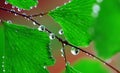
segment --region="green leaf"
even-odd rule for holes
[[[67,63],[66,68],[66,69],[65,73],[82,73],[76,70],[76,69],[69,65],[71,64]]]
[[[49,14],[54,20],[60,24],[64,32],[64,34],[67,40],[68,41],[72,44],[77,46],[81,46],[85,47],[88,46],[91,41],[91,37],[88,31],[92,24],[93,24],[93,20],[94,20],[92,16],[92,7],[96,0],[72,0],[72,1],[68,3],[65,5],[59,7],[49,12]]]
[[[42,67],[52,65],[54,64],[54,59],[52,57],[51,52],[49,46],[50,41],[49,37],[47,33],[38,31],[37,29],[33,29],[23,26],[12,24],[7,22],[3,22],[2,26],[1,24],[0,27],[0,65],[1,65],[0,69],[0,73],[2,73],[1,71],[4,69],[5,69],[6,73],[48,73],[48,71]],[[2,65],[4,65],[4,68],[3,67],[2,69]]]
[[[89,59],[81,59],[74,64],[73,66],[74,68],[82,73],[110,73],[108,69],[105,67],[103,66],[105,65],[101,65],[103,64],[99,62],[99,61],[88,58]]]
[[[13,5],[14,6],[15,6],[21,9],[30,10],[30,9],[38,4],[38,0],[7,0],[5,1]]]
[[[94,33],[95,31],[94,36],[94,40],[96,48],[97,51],[99,56],[106,59],[112,57],[113,55],[118,53],[119,51],[120,53],[120,4],[119,0],[104,0],[101,4],[101,12],[100,10],[99,16],[95,25],[94,26],[94,30],[95,28]]]

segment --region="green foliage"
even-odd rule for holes
[[[120,52],[120,4],[119,0],[104,0],[101,5],[101,10],[99,14],[99,16],[95,25],[94,26],[94,30],[95,28],[94,33],[95,31],[94,38],[96,49],[98,51],[98,55],[102,57],[103,58],[109,58],[115,54],[119,52]]]
[[[67,40],[68,41],[72,44],[77,46],[81,46],[85,47],[88,46],[91,41],[91,37],[88,31],[89,31],[89,29],[91,26],[93,22],[92,12],[92,8],[93,4],[97,1],[95,0],[73,0],[65,5],[59,7],[54,10],[50,11],[49,14],[51,17],[52,15],[52,18],[60,24],[64,32],[64,34]]]
[[[108,69],[103,66],[105,65],[101,65],[103,64],[98,61],[94,60],[87,58],[89,59],[81,59],[73,65],[74,68],[82,73],[109,73],[109,70]]]
[[[69,65],[71,64],[67,63],[66,68],[66,69],[65,73],[82,73],[76,70],[76,69]]]
[[[11,23],[5,22],[4,21],[2,25],[0,25],[0,65],[2,66],[3,63],[6,73],[48,73],[47,69],[46,69],[42,67],[54,64],[54,60],[51,56],[51,54],[49,46],[50,41],[47,33],[38,31],[37,29],[32,29],[27,27],[21,26],[16,25]],[[3,68],[0,67],[0,73],[2,73]]]
[[[15,6],[22,9],[30,10],[32,6],[33,7],[35,6],[39,3],[38,2],[37,0],[6,0],[6,1],[14,6]]]

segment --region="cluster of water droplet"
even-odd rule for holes
[[[95,0],[98,2],[94,4],[92,8],[92,16],[96,18],[97,17],[98,17],[100,9],[100,7],[99,3],[100,3],[104,0]]]
[[[2,61],[3,59],[2,64],[2,68],[3,72],[5,72],[5,68],[4,63],[5,56],[2,56]]]
[[[80,52],[80,50],[73,47],[71,49],[71,53],[74,55],[78,55]]]
[[[63,52],[64,48],[61,48],[60,52],[61,50],[61,57],[64,57],[64,50]]]

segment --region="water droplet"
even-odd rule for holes
[[[12,6],[12,8],[15,8],[15,6]]]
[[[65,6],[67,3],[64,3]]]
[[[64,54],[62,52],[61,57],[64,57]]]
[[[36,6],[33,7],[37,8],[37,4]]]
[[[46,66],[43,66],[44,69],[46,69]]]
[[[99,3],[103,2],[103,0],[95,0]]]
[[[5,72],[5,69],[3,69],[3,72]]]
[[[78,55],[80,51],[80,50],[73,47],[71,49],[71,53],[74,55]]]
[[[7,23],[12,23],[12,21],[10,20],[8,20]]]
[[[54,33],[50,33],[49,38],[52,40],[56,39],[55,38],[55,34]]]
[[[22,9],[18,9],[20,8],[16,9],[20,12]]]
[[[62,54],[63,52],[63,48],[62,47],[60,51],[61,51]]]
[[[42,15],[39,16],[40,18],[44,16]]]
[[[61,35],[63,34],[63,30],[61,28],[58,33]]]
[[[36,25],[36,22],[33,22],[33,25]]]
[[[40,25],[38,28],[39,31],[45,31],[45,26],[44,25]]]
[[[1,66],[4,67],[4,65]]]
[[[7,5],[9,3],[5,1],[5,5]]]
[[[100,10],[100,6],[98,4],[94,4],[93,7],[93,13],[99,14],[98,13]]]
[[[14,15],[17,16],[16,12]]]
[[[86,55],[89,55],[87,52]]]
[[[3,60],[5,57],[6,56],[2,56]]]
[[[16,11],[13,9],[9,10],[12,11]]]
[[[24,15],[26,15],[26,13],[21,13]]]
[[[30,7],[30,9],[33,9],[33,7]]]
[[[98,4],[94,4],[93,7],[93,9],[92,16],[96,18],[97,17],[98,17],[100,9],[100,6]]]

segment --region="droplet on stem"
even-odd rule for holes
[[[45,31],[45,26],[44,25],[40,25],[38,28],[39,31]]]
[[[18,9],[20,8],[16,9],[20,12],[22,9]]]
[[[55,38],[55,34],[54,33],[50,33],[49,38],[52,40],[56,39]]]
[[[71,53],[74,55],[78,55],[80,51],[80,50],[73,47],[71,49]]]
[[[36,25],[36,22],[33,22],[33,25]]]

